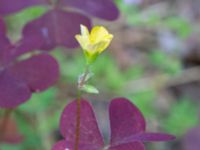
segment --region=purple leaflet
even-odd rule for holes
[[[126,138],[141,132],[144,132],[145,130],[145,126],[146,126],[144,118],[138,108],[137,108],[133,105],[127,100],[123,98],[117,98],[119,99],[115,99],[112,101],[111,102],[109,110],[110,117],[111,135],[111,144],[113,144],[118,143],[122,141]]]
[[[7,66],[4,66],[0,72],[0,107],[5,108],[13,108],[26,101],[30,98],[32,92],[36,92],[45,90],[46,89],[54,83],[58,79],[59,75],[58,65],[55,59],[49,55],[45,54],[39,54],[22,61],[18,61],[17,63],[11,64]]]
[[[84,150],[90,150],[99,149],[103,147],[103,139],[99,130],[95,116],[91,106],[87,101],[83,100],[81,100],[80,120],[80,140],[79,149]],[[64,110],[62,114],[60,124],[60,128],[61,134],[65,137],[66,145],[70,146],[66,148],[72,149],[72,148],[74,145],[75,140],[76,122],[77,102],[78,101],[74,101],[68,105]]]
[[[37,91],[41,91],[46,89],[50,86],[58,79],[59,73],[59,67],[55,59],[49,55],[45,54],[38,54],[31,57],[27,59],[19,61],[15,55],[16,49],[15,45],[11,45],[8,39],[6,37],[4,32],[0,37],[6,40],[1,40],[0,47],[0,59],[1,57],[0,64],[0,107],[3,108],[13,108],[26,101],[31,97],[31,93]],[[20,49],[17,50],[20,51]]]
[[[23,32],[23,40],[22,44],[24,44],[33,40],[36,39],[35,41],[36,43],[40,43],[41,45],[42,46],[38,47],[39,49],[50,50],[56,47],[57,46],[63,46],[71,48],[78,46],[78,44],[75,40],[74,36],[80,32],[80,24],[83,24],[90,27],[90,20],[86,17],[77,13],[66,12],[66,11],[56,9],[48,12],[41,17],[31,22],[30,22],[24,27]]]
[[[44,54],[40,54],[33,56],[30,58],[16,63],[9,68],[9,69],[11,72],[16,78],[24,80],[31,90],[32,92],[36,92],[44,90],[51,86],[59,76],[58,71],[59,73],[58,65],[57,61],[52,57],[50,55]]]
[[[61,4],[63,4],[68,7],[73,7],[81,10],[87,13],[96,17],[108,20],[114,20],[118,18],[119,14],[119,12],[113,1],[114,0],[61,0]]]
[[[0,107],[5,108],[10,108],[15,107],[22,103],[26,102],[30,97],[32,92],[41,91],[45,90],[46,89],[54,83],[58,79],[59,75],[58,65],[55,59],[49,55],[45,54],[39,54],[22,61],[18,61],[17,63],[11,64],[7,66],[4,66],[0,72]]]
[[[0,14],[4,15],[8,15],[12,13],[14,13],[28,7],[40,5],[43,5],[48,4],[48,0],[15,0],[13,4],[13,0],[0,0]]]
[[[144,118],[142,114],[137,107],[133,105],[130,101],[124,98],[117,98],[113,100],[112,99],[109,110],[110,116],[111,136],[111,145],[118,145],[124,143],[128,143],[136,141],[165,141],[174,139],[175,137],[171,135],[165,134],[151,133],[147,133],[145,132],[146,124]]]
[[[199,150],[200,144],[200,126],[199,126],[197,127],[196,127],[188,131],[188,132],[185,136],[183,142],[183,149],[186,150]]]
[[[109,146],[103,146],[103,140],[97,125],[96,119],[93,112],[92,108],[88,102],[84,100],[81,101],[81,105],[80,107],[81,109],[80,133],[79,150],[145,150],[144,146],[142,142],[145,141],[162,141],[173,140],[174,136],[166,134],[154,133],[145,133],[145,126],[146,124],[144,118],[138,108],[137,108],[130,102],[124,98],[115,98],[111,103],[109,109],[110,114],[111,130],[111,141]],[[66,106],[64,111],[62,114],[60,122],[60,127],[61,133],[65,139],[60,141],[53,146],[52,150],[74,150],[76,122],[77,101],[73,101],[73,102]]]

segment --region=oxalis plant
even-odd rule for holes
[[[48,52],[59,46],[70,48],[77,47],[78,41],[83,50],[86,59],[85,72],[79,78],[77,88],[77,99],[66,106],[61,116],[60,125],[60,129],[63,139],[57,143],[51,148],[54,150],[129,150],[144,150],[143,141],[165,141],[174,139],[174,136],[166,134],[144,132],[146,124],[143,116],[139,110],[128,100],[124,98],[117,98],[111,101],[109,108],[111,135],[110,142],[107,146],[104,142],[95,117],[91,104],[83,98],[83,93],[99,93],[95,87],[87,84],[87,82],[92,76],[91,67],[99,56],[109,45],[113,37],[104,27],[99,26],[94,27],[90,33],[86,26],[91,27],[91,23],[90,16],[92,16],[106,20],[115,20],[120,13],[112,0],[23,0],[15,0],[15,4],[10,5],[14,0],[0,0],[0,90],[0,108],[6,110],[0,119],[0,142],[16,143],[20,142],[23,138],[17,131],[17,126],[11,115],[16,108],[30,99],[32,93],[41,92],[53,85],[59,76],[59,65],[55,59]],[[21,38],[13,44],[7,36],[6,27],[4,23],[4,17],[18,12],[22,10],[34,6],[39,6],[45,8],[46,12],[39,17],[27,23],[23,28]],[[79,32],[79,27],[81,23],[81,35],[76,35],[77,42],[73,36]],[[29,54],[28,58],[23,56]]]
[[[60,132],[63,137],[63,140],[57,142],[52,148],[52,150],[144,150],[145,148],[143,142],[150,141],[164,141],[173,140],[175,137],[172,135],[162,133],[158,133],[146,132],[146,123],[144,117],[138,108],[127,99],[122,97],[111,100],[109,107],[109,114],[111,133],[110,141],[108,145],[105,144],[103,138],[99,129],[97,121],[92,106],[88,101],[83,98],[83,92],[92,93],[99,93],[97,89],[93,86],[87,84],[87,82],[92,76],[92,72],[90,71],[90,67],[96,60],[99,56],[109,45],[113,37],[103,26],[96,26],[92,28],[90,33],[85,25],[81,25],[81,34],[74,36],[82,47],[86,60],[86,64],[85,71],[79,78],[77,88],[77,98],[65,107],[60,119]]]

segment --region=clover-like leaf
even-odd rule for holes
[[[135,106],[128,100],[124,98],[117,98],[113,100],[112,101],[109,108],[110,116],[111,136],[111,146],[114,145],[124,144],[133,142],[138,141],[162,141],[173,140],[175,137],[171,135],[158,133],[151,133],[145,132],[146,124],[143,116],[139,109]]]
[[[144,132],[146,124],[143,116],[139,110],[139,109],[134,106],[131,102],[124,98],[119,98],[112,100],[112,101],[109,108],[110,119],[111,133],[111,144],[114,144],[125,140],[126,138],[141,132]]]
[[[174,136],[166,134],[156,133],[145,133],[145,121],[143,116],[137,107],[136,107],[128,100],[124,98],[115,98],[111,103],[109,109],[110,114],[111,130],[111,141],[109,145],[103,145],[103,140],[98,128],[95,116],[91,106],[87,101],[81,100],[79,109],[80,116],[78,116],[80,120],[79,137],[79,150],[144,150],[144,146],[142,142],[145,141],[162,141],[173,140]],[[74,149],[75,142],[76,138],[77,124],[76,124],[78,108],[78,101],[74,101],[67,105],[61,117],[60,125],[60,129],[61,133],[65,139],[60,141],[54,145],[52,150],[69,150]]]
[[[90,27],[90,20],[86,17],[77,13],[73,13],[61,10],[56,9],[48,12],[39,18],[30,22],[24,27],[23,32],[23,41],[26,42],[31,42],[27,39],[38,41],[36,42],[41,43],[41,46],[37,48],[39,49],[50,50],[56,47],[57,46],[65,46],[71,48],[78,46],[78,43],[75,41],[74,36],[79,33],[79,30],[80,24],[85,24],[85,25]]]
[[[34,6],[42,6],[46,7],[48,11],[40,17],[28,23],[23,30],[23,34],[22,38],[18,44],[19,49],[23,51],[30,51],[34,49],[51,50],[58,46],[62,46],[70,48],[74,48],[78,46],[78,44],[74,38],[75,35],[79,33],[79,28],[80,24],[83,24],[90,28],[91,27],[91,23],[89,18],[83,14],[79,13],[76,11],[73,12],[74,8],[100,18],[108,20],[113,20],[117,18],[119,14],[119,12],[117,8],[112,0],[60,0],[56,2],[49,0],[16,0],[14,5],[12,0],[0,0],[0,14],[4,16],[14,13],[26,8]],[[21,54],[21,51],[16,52]]]
[[[79,33],[79,28],[80,24],[83,24],[90,28],[91,27],[91,23],[89,18],[83,14],[77,12],[83,11],[91,15],[104,19],[109,20],[113,20],[117,18],[119,14],[119,12],[117,8],[112,0],[61,0],[57,1],[49,0],[15,0],[14,5],[12,0],[0,0],[0,15],[5,16],[22,10],[34,6],[42,6],[46,7],[48,11],[40,17],[28,23],[23,30],[22,38],[17,44],[17,49],[16,56],[11,56],[14,57],[19,56],[20,54],[37,49],[44,50],[51,50],[58,46],[63,46],[69,48],[74,48],[78,46],[77,42],[74,38],[75,35]],[[78,9],[80,11],[74,11],[74,9]],[[0,24],[0,29],[2,26]],[[1,34],[0,37],[1,40]]]
[[[36,92],[41,91],[46,89],[54,83],[58,79],[59,75],[59,67],[57,61],[51,56],[47,54],[40,53],[28,58],[24,60],[19,60],[18,58],[27,51],[28,47],[20,45],[12,45],[9,40],[6,36],[6,29],[2,19],[0,19],[0,76],[0,108],[11,108],[16,107],[21,104],[28,100],[31,96],[32,92]]]
[[[38,54],[27,59],[13,64],[6,67],[4,66],[0,72],[0,107],[5,108],[12,108],[18,106],[18,105],[23,103],[28,100],[31,96],[32,91],[33,92],[37,92],[42,91],[46,89],[50,86],[55,83],[59,76],[59,67],[57,62],[54,58],[49,55],[45,54]]]

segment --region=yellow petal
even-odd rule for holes
[[[112,40],[104,40],[106,41],[102,41],[98,43],[95,45],[94,46],[95,51],[99,53],[99,54],[105,50],[109,45],[111,41]]]
[[[93,43],[94,44],[99,42],[104,39],[105,36],[109,34],[107,30],[102,26],[95,26],[92,30],[90,34],[90,39],[91,43]]]
[[[111,34],[107,34],[104,38],[104,40],[109,40],[110,42],[113,38],[113,35]]]
[[[76,39],[79,43],[83,49],[88,49],[89,41],[88,37],[86,36],[76,35],[75,37]]]
[[[80,26],[81,30],[81,35],[86,36],[90,37],[89,36],[89,32],[87,27],[81,24]]]

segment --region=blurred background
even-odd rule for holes
[[[198,145],[200,142],[200,122],[199,117],[200,95],[200,10],[200,0],[115,0],[121,13],[119,19],[113,22],[108,22],[97,19],[93,19],[94,25],[105,25],[114,36],[113,42],[109,48],[102,56],[98,58],[92,69],[94,76],[90,82],[100,90],[100,95],[84,95],[84,97],[90,100],[94,106],[100,126],[100,128],[107,142],[109,139],[109,130],[108,113],[107,108],[110,100],[117,96],[129,98],[134,104],[138,106],[145,116],[147,123],[147,130],[171,133],[177,136],[176,140],[172,142],[158,143],[146,143],[148,150],[198,150]],[[59,49],[50,53],[57,58],[60,64],[61,76],[55,86],[42,93],[34,94],[31,100],[19,107],[15,114],[19,130],[24,135],[24,140],[21,144],[14,145],[2,144],[0,150],[49,150],[51,147],[60,137],[58,128],[60,115],[65,105],[76,97],[76,85],[78,75],[83,72],[85,66],[85,62],[81,49],[69,50],[65,48],[57,48]],[[46,11],[40,7],[35,7],[23,10],[19,13],[6,17],[6,22],[8,26],[9,35],[14,41],[19,37],[22,27],[29,21],[39,16]]]

